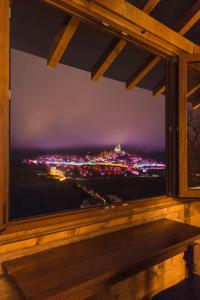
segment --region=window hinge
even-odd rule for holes
[[[11,89],[9,89],[9,93],[8,94],[9,100],[11,100]]]
[[[9,18],[11,18],[11,7],[9,7]]]

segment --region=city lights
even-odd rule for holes
[[[23,161],[25,164],[32,165],[40,166],[46,169],[48,174],[61,181],[65,181],[66,177],[73,178],[83,178],[94,177],[127,176],[144,176],[151,172],[151,176],[155,175],[157,170],[165,170],[165,164],[154,160],[144,158],[138,155],[121,150],[121,145],[117,145],[113,150],[100,152],[99,154],[93,155],[88,154],[84,155],[68,155],[70,154],[62,155],[45,155],[32,159],[27,159]]]

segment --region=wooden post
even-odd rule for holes
[[[9,167],[9,72],[10,50],[10,0],[0,0],[0,10],[1,14],[0,21],[0,230],[5,229],[7,218],[8,196],[8,189]]]

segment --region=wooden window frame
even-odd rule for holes
[[[1,0],[0,5],[0,9],[5,17],[1,19],[0,24],[1,31],[0,38],[0,69],[4,71],[0,75],[0,148],[0,158],[2,163],[0,163],[0,189],[0,230],[4,230],[6,229],[19,231],[25,228],[36,228],[42,224],[45,226],[53,224],[57,222],[66,222],[78,228],[82,224],[93,224],[105,218],[111,218],[119,216],[127,216],[131,210],[140,208],[141,209],[150,210],[153,205],[160,206],[165,204],[170,205],[176,200],[170,197],[174,197],[176,193],[175,189],[177,177],[172,167],[176,161],[177,157],[171,154],[174,141],[176,142],[176,130],[173,131],[169,130],[170,126],[176,127],[176,115],[171,116],[171,118],[166,117],[166,140],[167,162],[169,165],[167,172],[168,177],[167,188],[167,196],[149,198],[130,201],[124,205],[123,203],[118,205],[113,209],[97,208],[92,208],[70,212],[63,212],[15,221],[9,221],[8,209],[9,197],[9,97],[9,90],[10,56],[10,0]],[[170,74],[175,74],[175,64],[172,56],[172,59],[168,60],[167,75],[167,81],[171,85],[169,79],[172,78]],[[167,93],[166,99],[171,99],[170,103],[167,107],[166,113],[169,115],[170,107],[174,105],[176,96],[176,90],[170,90],[170,93]],[[172,178],[172,173],[174,174]]]
[[[179,71],[178,75],[179,81],[179,196],[189,198],[200,198],[200,189],[198,190],[189,189],[187,182],[188,174],[187,155],[188,151],[187,142],[187,67],[188,63],[200,62],[200,54],[183,54],[185,55],[180,55],[179,60]]]
[[[0,10],[1,14],[0,21],[0,231],[6,228],[8,217],[7,207],[9,194],[8,190],[9,182],[9,118],[10,86],[10,24],[10,0],[0,0]]]

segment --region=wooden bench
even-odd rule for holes
[[[74,243],[3,263],[4,272],[12,279],[23,294],[26,299],[52,299],[72,299],[77,300],[86,298],[96,294],[108,288],[113,284],[118,282],[182,252],[187,252],[190,244],[200,237],[200,228],[166,219],[161,220],[130,228],[116,231],[111,233]]]

